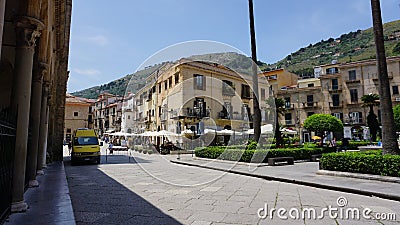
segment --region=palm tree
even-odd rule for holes
[[[375,142],[376,141],[377,133],[378,129],[379,131],[379,124],[377,118],[377,117],[374,113],[373,107],[375,106],[379,106],[379,95],[370,93],[370,94],[361,96],[361,100],[363,101],[363,106],[365,107],[369,107],[369,113],[367,117],[367,122],[371,135],[371,141]]]
[[[270,112],[274,113],[275,115],[275,134],[276,146],[281,146],[283,142],[282,135],[282,131],[281,133],[280,128],[279,117],[284,115],[286,111],[285,104],[285,100],[282,98],[276,98],[272,97],[268,99],[267,98],[267,103],[270,107]]]
[[[261,132],[261,113],[258,98],[259,100],[258,87],[257,63],[256,44],[255,31],[254,20],[253,5],[253,1],[249,0],[249,8],[250,30],[251,41],[252,61],[252,78],[253,86],[252,84],[253,92],[253,110],[254,112],[253,117],[254,139],[258,142],[260,138]]]
[[[392,107],[391,97],[389,87],[389,83],[386,60],[384,41],[383,29],[380,4],[380,0],[371,0],[371,4],[373,23],[374,36],[376,48],[377,67],[379,79],[379,92],[380,100],[382,131],[382,144],[383,154],[400,154],[395,131],[394,123],[394,119]]]

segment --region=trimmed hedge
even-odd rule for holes
[[[354,152],[336,153],[324,154],[320,160],[320,168],[326,170],[330,170],[337,171],[379,175],[400,177],[400,155],[382,155],[380,151],[369,151],[367,152]]]
[[[337,150],[334,148],[301,148],[273,149],[269,150],[265,149],[260,149],[254,150],[234,148],[230,147],[211,146],[209,147],[195,149],[195,153],[196,157],[227,160],[233,161],[250,162],[255,154],[253,162],[267,162],[268,158],[281,157],[294,157],[295,160],[306,160],[310,159],[312,155],[333,152]]]
[[[371,144],[369,141],[349,141],[349,145],[347,149],[352,150],[357,150],[359,146],[366,146]],[[342,146],[342,142],[341,141],[337,141],[337,146]],[[377,142],[372,142],[372,144],[375,144],[376,146]]]

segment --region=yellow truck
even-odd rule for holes
[[[100,164],[100,147],[102,144],[102,142],[99,144],[97,132],[92,129],[82,128],[78,128],[80,129],[74,130],[71,142],[72,142],[71,161],[72,166],[78,162],[78,161],[82,162],[87,161],[95,162],[96,164]]]

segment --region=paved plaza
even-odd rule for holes
[[[134,152],[116,152],[112,155],[106,155],[104,145],[102,151],[102,161],[101,165],[87,164],[70,166],[67,147],[64,153],[66,157],[64,163],[55,163],[48,165],[44,176],[39,177],[40,187],[27,189],[26,200],[30,207],[27,212],[14,214],[7,220],[6,225],[40,225],[76,224],[80,225],[109,224],[259,224],[400,224],[400,202],[364,194],[353,194],[358,191],[365,192],[388,193],[388,196],[397,197],[400,184],[351,178],[315,175],[318,164],[305,162],[289,166],[270,167],[262,165],[255,170],[246,164],[240,163],[236,165],[226,162],[197,159],[189,155],[181,155],[178,161],[176,155],[151,155]],[[323,184],[324,188],[318,188],[307,185],[299,185],[299,180],[308,183],[313,180],[316,186]],[[352,188],[348,191],[334,191],[336,187]],[[229,169],[235,173],[221,171]]]
[[[400,203],[396,201],[305,186],[241,175],[208,169],[171,163],[170,160],[176,159],[176,155],[165,156],[132,152],[130,159],[125,152],[117,152],[113,155],[107,156],[107,163],[104,155],[100,165],[80,165],[72,167],[66,159],[65,164],[65,169],[76,222],[81,225],[88,224],[400,224]],[[346,218],[344,214],[330,217],[328,211],[324,213],[323,209],[328,207],[340,209],[344,212],[348,209],[358,209],[360,213],[360,219],[352,218]],[[302,213],[314,208],[318,217],[324,214],[324,218],[314,219],[296,217],[296,212]],[[396,220],[377,220],[372,217],[378,215],[396,215]],[[291,165],[273,168],[291,173]],[[362,211],[371,209],[371,219],[364,218]],[[273,217],[259,218],[272,209],[277,209],[272,213]],[[282,217],[278,216],[279,208]],[[281,213],[284,208],[287,213]],[[297,218],[293,219],[290,215]]]

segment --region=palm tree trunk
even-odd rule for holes
[[[376,49],[377,63],[377,67],[379,79],[379,88],[380,104],[381,112],[382,134],[382,144],[383,154],[400,154],[395,131],[394,126],[394,119],[391,98],[389,87],[389,83],[386,60],[382,22],[380,4],[380,0],[371,0],[371,4],[373,21],[373,26]]]
[[[252,78],[253,86],[252,84],[253,92],[253,112],[254,110],[253,118],[254,138],[256,142],[259,142],[260,137],[261,133],[261,113],[259,105],[258,97],[259,97],[258,85],[257,64],[256,44],[255,33],[254,20],[253,5],[253,1],[249,0],[249,5],[250,27],[251,39],[252,61]]]

